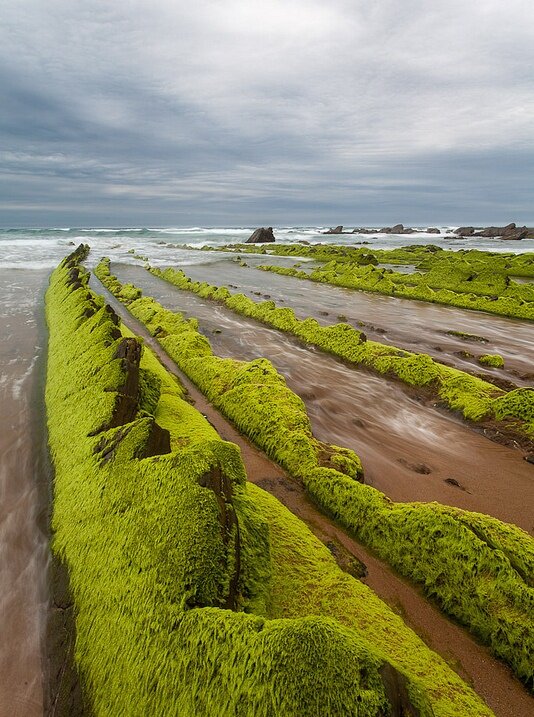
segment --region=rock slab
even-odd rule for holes
[[[263,227],[255,230],[245,243],[260,243],[275,242],[275,238],[272,227],[265,228]]]

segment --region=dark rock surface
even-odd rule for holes
[[[487,238],[499,238],[507,240],[520,240],[534,234],[533,230],[525,226],[521,227],[517,227],[515,223],[514,222],[502,227],[494,226],[490,226],[477,230],[473,227],[460,227],[453,232],[456,234],[465,237],[473,236]]]
[[[389,233],[396,233],[394,234],[403,233],[405,230],[404,225],[402,224],[399,224],[395,225],[389,229]]]
[[[263,227],[255,230],[245,243],[260,243],[275,242],[275,238],[272,227],[265,228]]]
[[[393,234],[408,234],[415,233],[413,229],[409,227],[405,228],[403,224],[398,224],[391,227],[384,227],[380,229],[380,233]]]
[[[324,232],[324,234],[342,234],[343,232],[343,225],[339,225],[334,228],[331,228]]]
[[[372,228],[360,227],[353,229],[351,233],[356,234],[376,234],[380,233],[387,234],[412,234],[416,232],[412,227],[404,227],[404,224],[397,224],[392,227]],[[441,230],[435,227],[431,227],[427,229],[421,230],[421,233],[437,234],[441,234]]]
[[[68,573],[65,565],[60,562],[57,557],[53,557],[50,569],[50,583],[51,603],[49,607],[46,634],[46,664],[44,672],[45,696],[45,713],[57,717],[88,717],[91,712],[82,692],[80,679],[76,668],[74,656],[76,635],[73,602],[70,594]]]

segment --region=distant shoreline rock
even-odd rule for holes
[[[263,227],[255,230],[245,243],[262,243],[275,242],[275,238],[272,227],[265,228]]]
[[[431,227],[421,230],[417,230],[410,227],[406,227],[402,224],[398,224],[391,227],[374,228],[358,227],[349,231],[343,231],[343,225],[339,225],[334,228],[330,228],[322,233],[326,235],[353,234],[362,234],[366,235],[375,234],[404,234],[402,235],[418,233],[441,234],[441,231],[436,227]]]
[[[355,234],[370,235],[382,234],[395,235],[407,235],[417,233],[423,233],[436,235],[445,234],[454,234],[461,237],[499,238],[505,240],[520,240],[526,238],[534,239],[534,228],[530,228],[526,226],[519,227],[513,222],[503,227],[493,226],[484,227],[464,226],[460,227],[454,230],[448,229],[443,231],[436,227],[429,227],[425,229],[414,229],[411,227],[406,227],[400,223],[390,227],[386,226],[381,228],[357,227],[351,230],[345,230],[342,224],[322,232],[325,235]]]
[[[491,226],[482,228],[477,231],[475,227],[470,226],[460,227],[453,232],[457,235],[465,237],[499,238],[505,240],[520,240],[529,237],[534,238],[534,229],[525,226],[521,227],[517,227],[514,221],[504,227]]]
[[[337,227],[328,229],[328,230],[322,233],[326,234],[340,234],[344,233],[343,230],[343,225],[338,225]],[[347,233],[349,232],[344,232]]]

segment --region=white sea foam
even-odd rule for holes
[[[12,380],[12,395],[14,400],[18,400],[21,395],[22,389],[26,380],[30,377],[33,371],[35,365],[39,355],[35,354],[30,363],[24,373],[17,379]]]
[[[189,245],[195,249],[203,247],[216,247],[245,241],[253,231],[255,227],[212,227],[193,226],[189,227],[94,227],[72,228],[0,230],[0,268],[10,271],[18,269],[49,271],[72,249],[71,244],[88,243],[91,248],[90,264],[103,256],[108,256],[114,261],[135,261],[128,250],[133,249],[136,254],[147,256],[159,264],[179,261],[181,265],[206,261],[205,255],[200,257],[193,251],[177,250],[176,245]],[[523,240],[519,242],[506,242],[497,239],[469,238],[463,239],[446,231],[452,227],[437,225],[442,234],[429,234],[417,231],[410,235],[360,234],[324,235],[325,227],[313,226],[286,226],[275,228],[274,232],[278,243],[297,244],[301,241],[367,246],[370,250],[402,247],[411,244],[433,244],[452,250],[472,248],[485,249],[495,252],[521,253],[534,250],[534,240]]]

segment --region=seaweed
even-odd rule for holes
[[[167,352],[212,401],[247,435],[300,481],[320,507],[337,520],[404,575],[423,586],[425,593],[490,646],[494,653],[507,662],[526,684],[532,685],[534,673],[528,658],[534,648],[534,626],[532,618],[534,606],[534,540],[519,528],[483,515],[430,503],[393,503],[384,494],[356,480],[359,466],[348,453],[349,467],[313,466],[319,454],[314,448],[314,439],[306,431],[307,417],[297,397],[291,398],[282,378],[264,358],[247,363],[214,356],[203,336],[201,355],[195,358],[197,323],[165,309],[151,298],[145,297],[129,304],[129,310],[138,318],[150,316],[146,326],[158,339]],[[471,377],[449,368],[449,400],[464,401],[465,381]],[[481,395],[469,393],[468,409],[475,415],[484,409],[485,394],[481,389]],[[105,285],[112,286],[117,280],[109,275],[109,263],[102,262],[96,272]],[[515,397],[520,406],[532,405],[531,394]],[[514,405],[502,404],[501,412],[514,411]],[[334,446],[335,455],[345,459],[343,449]]]
[[[378,717],[408,709],[425,717],[492,715],[475,694],[364,585],[341,572],[325,548],[278,501],[248,484],[237,446],[221,440],[209,422],[184,399],[184,389],[119,321],[111,308],[87,287],[88,274],[79,266],[73,279],[64,263],[52,275],[46,303],[50,336],[46,395],[50,445],[55,467],[53,530],[53,548],[68,567],[76,618],[76,660],[94,716],[125,715],[300,717],[356,715]],[[220,387],[232,378],[232,391],[269,376],[273,387],[284,382],[260,362],[244,370],[226,363],[217,374]],[[164,315],[147,299],[128,300],[146,316],[151,316],[167,341],[181,330],[186,343],[195,324]],[[145,450],[155,425],[170,438],[166,449],[147,457]],[[109,428],[120,396],[129,397],[129,412]],[[192,347],[197,346],[206,362],[206,344],[193,342],[186,353],[189,364],[199,363]],[[297,400],[292,421],[307,434]],[[332,454],[345,459],[350,473],[351,451]],[[324,475],[342,475],[335,470],[321,469]]]
[[[478,357],[478,362],[483,365],[496,368],[504,368],[504,359],[498,354],[484,354]]]

